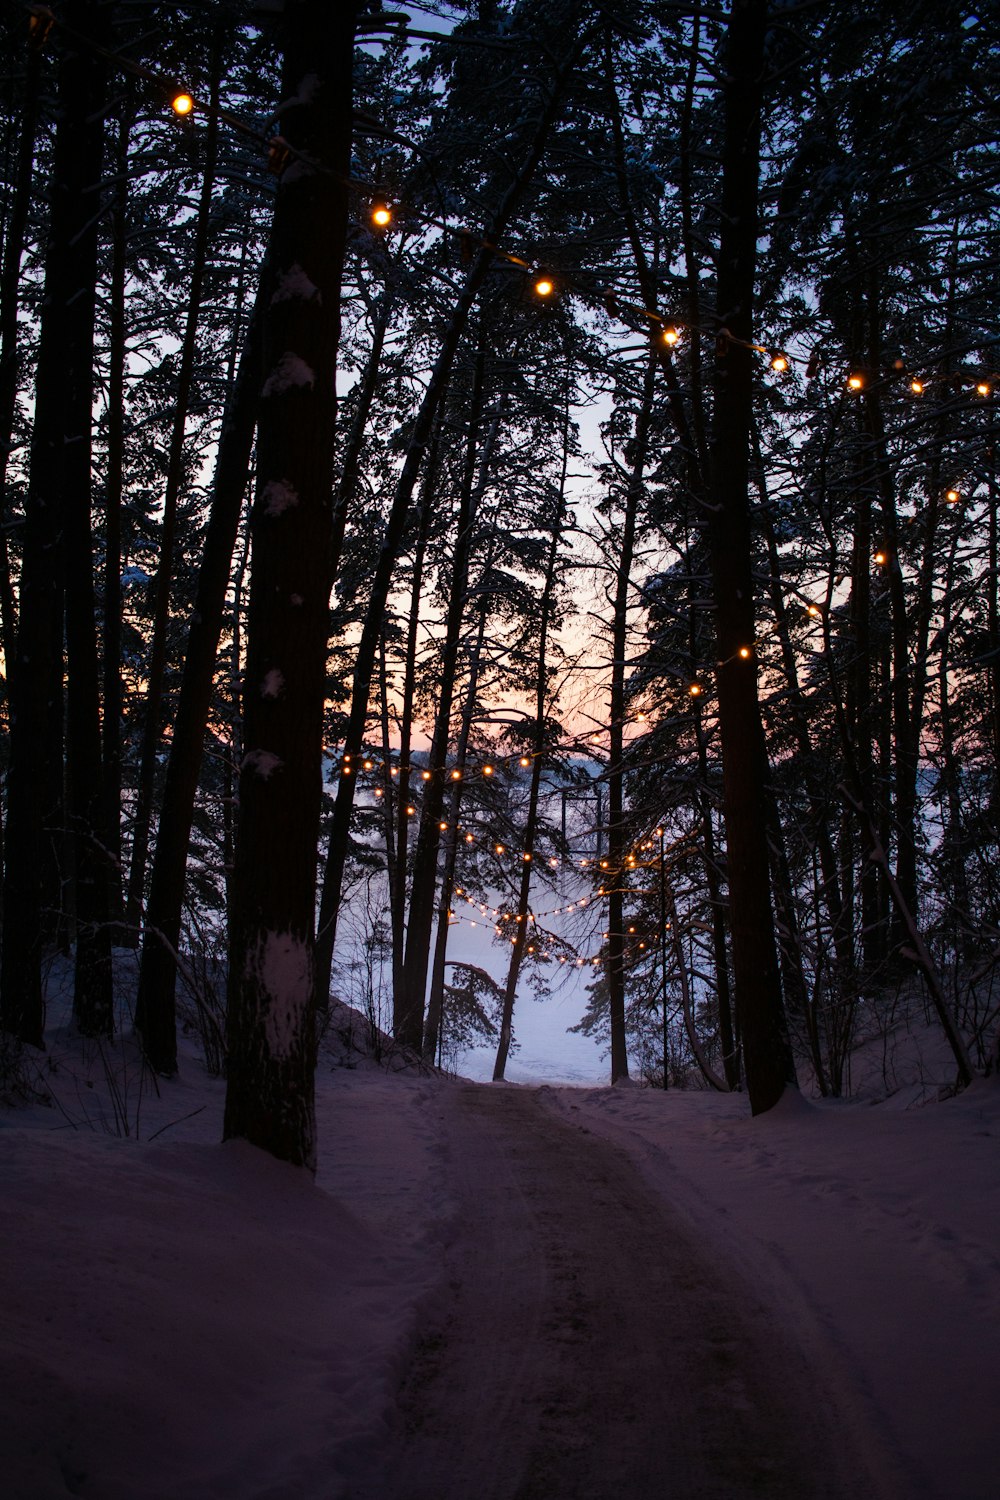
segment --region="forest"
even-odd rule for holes
[[[760,1115],[797,1087],[842,1097],[852,1049],[913,996],[947,1046],[956,1090],[1000,1068],[1000,490],[997,477],[1000,42],[997,10],[948,0],[730,0],[433,0],[397,7],[317,0],[65,0],[3,7],[0,309],[0,597],[3,884],[0,1017],[5,1095],[46,1035],[45,980],[55,954],[73,962],[73,1025],[93,1040],[134,1028],[152,1076],[176,1076],[178,1030],[193,1029],[226,1089],[224,1133],[314,1169],[316,1050],[335,1001],[355,1006],[405,1055],[432,1063],[470,1035],[492,1038],[502,1079],[524,996],[587,969],[587,1029],[609,1047],[611,1080],[744,1091]],[[481,964],[448,955],[456,927],[476,921],[491,940]],[[122,1009],[112,956],[133,951],[138,985]]]

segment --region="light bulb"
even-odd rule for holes
[[[386,228],[392,221],[392,214],[389,206],[382,201],[373,205],[371,212],[371,219],[374,225],[379,228]]]
[[[189,115],[193,112],[195,106],[193,97],[185,91],[180,91],[171,99],[171,107],[178,116],[183,118]]]
[[[853,391],[860,391],[864,385],[864,377],[856,373],[849,376],[847,382],[848,388]]]

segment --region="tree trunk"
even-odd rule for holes
[[[356,653],[350,714],[344,742],[344,758],[356,758],[363,745],[371,686],[383,616],[416,482],[451,372],[453,361],[470,315],[493,262],[492,246],[486,243],[475,258],[443,336],[412,430],[386,523],[361,636]],[[347,853],[356,777],[348,776],[340,779],[330,831],[323,881],[317,951],[317,983],[328,988],[340,898]],[[521,163],[497,210],[492,214],[490,232],[494,242],[502,236],[511,217],[532,182],[578,57],[579,43],[574,39],[556,70],[547,101],[534,125]]]
[[[283,1159],[315,1171],[315,993],[313,967],[316,867],[321,801],[323,725],[329,612],[336,376],[352,123],[352,85],[355,3],[330,7],[325,0],[286,0],[283,16],[282,132],[293,154],[278,184],[269,258],[277,283],[268,305],[258,436],[244,704],[244,736],[229,955],[225,1138],[243,1137]]]
[[[159,561],[153,587],[153,634],[145,695],[145,708],[139,763],[132,850],[127,899],[127,930],[136,943],[141,922],[153,804],[156,763],[161,744],[164,688],[174,560],[177,512],[183,478],[185,433],[196,354],[196,342],[202,290],[208,254],[218,138],[218,111],[221,65],[221,43],[217,31],[213,49],[210,109],[208,113],[204,167],[193,251],[185,330],[180,356],[176,400],[164,492]]]
[[[41,986],[41,956],[54,905],[59,907],[58,860],[46,859],[54,838],[62,839],[62,765],[63,592],[68,549],[73,548],[67,636],[70,655],[70,801],[80,895],[81,941],[77,969],[77,1019],[84,1031],[106,1035],[112,1026],[108,936],[101,894],[103,863],[99,826],[101,785],[90,519],[94,314],[106,67],[96,50],[75,46],[64,55],[59,68],[59,118],[54,145],[49,239],[35,391],[35,412],[21,582],[21,615],[15,676],[16,710],[12,724],[2,980],[3,1026],[27,1042],[43,1045],[44,1013]],[[94,0],[78,0],[65,11],[68,23],[99,45],[103,40],[104,7]]]
[[[171,1076],[176,1070],[175,981],[189,840],[226,601],[226,592],[248,475],[261,381],[264,317],[274,284],[265,266],[242,353],[231,402],[220,435],[213,490],[194,607],[189,626],[183,671],[169,753],[144,926],[135,1022],[147,1060],[157,1073]]]
[[[748,1091],[754,1115],[769,1110],[795,1082],[794,1064],[786,1033],[771,910],[765,789],[769,773],[757,689],[748,463],[752,416],[752,310],[755,273],[764,42],[767,26],[767,0],[733,0],[724,61],[721,220],[717,297],[719,331],[714,387],[715,399],[711,454],[712,510],[708,527],[719,665],[717,678],[736,1007],[739,1016]]]
[[[485,378],[485,336],[481,329],[471,388],[464,471],[459,499],[442,657],[438,675],[440,686],[420,820],[413,861],[407,935],[400,989],[394,993],[394,1033],[396,1040],[416,1051],[423,1046],[424,1006],[434,910],[441,813],[449,776],[447,760],[459,649],[468,587],[469,562],[476,503],[487,473],[492,449],[492,439],[488,440],[482,457],[479,486],[476,481]]]

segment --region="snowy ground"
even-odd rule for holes
[[[0,1111],[0,1192],[4,1216],[0,1300],[0,1495],[5,1500],[465,1500],[648,1500],[768,1496],[991,1500],[1000,1492],[996,1444],[1000,1383],[1000,1087],[982,1082],[958,1098],[917,1108],[795,1102],[752,1122],[742,1098],[631,1089],[495,1086],[325,1062],[319,1082],[319,1187],[243,1144],[218,1145],[223,1090],[187,1051],[180,1080],[143,1093],[130,1046],[80,1062],[77,1042],[55,1033],[43,1067],[56,1103]]]

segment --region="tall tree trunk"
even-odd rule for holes
[[[244,1137],[282,1159],[315,1170],[315,1081],[316,1025],[313,962],[317,847],[321,804],[323,722],[329,613],[336,371],[351,143],[353,47],[357,7],[351,0],[332,8],[325,0],[286,0],[283,16],[282,132],[294,153],[278,184],[269,257],[277,285],[268,305],[258,436],[244,704],[244,742],[229,954],[225,1138]]]
[[[231,401],[220,435],[212,497],[193,612],[189,625],[182,677],[168,758],[144,927],[136,1008],[136,1024],[148,1062],[159,1074],[170,1075],[176,1071],[175,981],[189,840],[224,614],[227,588],[249,468],[261,380],[264,318],[274,282],[265,266],[246,337]]]
[[[767,0],[733,0],[724,59],[721,218],[717,295],[719,332],[714,387],[715,400],[711,455],[712,509],[708,525],[719,665],[717,677],[735,990],[749,1097],[754,1115],[769,1110],[795,1082],[794,1064],[785,1028],[771,910],[765,789],[768,770],[757,688],[748,465],[752,416],[753,318],[764,43],[767,27]]]
[[[82,950],[78,955],[77,1019],[84,1030],[106,1035],[112,1023],[106,924],[100,902],[102,861],[99,838],[99,735],[90,538],[90,471],[97,230],[100,208],[105,68],[98,51],[73,45],[61,60],[51,191],[51,214],[35,393],[35,411],[21,581],[15,711],[12,727],[4,904],[5,922],[1,982],[3,1027],[34,1045],[43,1045],[44,1011],[41,986],[41,955],[48,923],[46,905],[58,902],[53,865],[44,857],[61,823],[62,757],[63,591],[68,547],[74,548],[69,620],[71,736],[70,795],[81,898]],[[66,19],[77,32],[101,45],[105,8],[95,0],[66,5]]]
[[[32,46],[27,52],[27,63],[12,197],[4,241],[2,265],[0,269],[0,627],[9,683],[16,659],[16,610],[10,572],[7,536],[6,475],[13,437],[18,378],[18,317],[20,273],[32,188],[39,107],[38,103],[41,51]]]
[[[545,746],[546,711],[549,703],[549,673],[546,660],[552,625],[554,594],[557,578],[560,546],[565,518],[565,485],[568,476],[568,403],[564,413],[563,442],[563,460],[558,507],[554,520],[539,607],[539,637],[535,664],[536,686],[533,754],[526,821],[522,842],[523,858],[515,920],[515,930],[503,996],[499,1037],[492,1081],[503,1081],[513,1036],[512,1025],[517,986],[529,930],[529,901]]]
[[[130,101],[120,110],[115,155],[115,183],[111,217],[112,233],[109,314],[106,483],[105,488],[104,531],[103,672],[102,762],[103,766],[103,816],[108,855],[108,915],[121,936],[123,915],[121,807],[122,777],[121,723],[123,706],[122,663],[122,628],[121,529],[124,474],[124,418],[127,345],[126,305],[128,162],[130,132],[134,114]]]
[[[625,1024],[625,929],[624,900],[626,832],[624,817],[624,739],[626,663],[632,573],[638,517],[645,487],[645,477],[657,368],[657,353],[651,348],[636,418],[631,463],[617,543],[615,584],[612,608],[610,693],[609,698],[608,818],[608,856],[610,887],[608,894],[608,928],[606,977],[608,985],[612,1084],[629,1078]]]
[[[476,482],[484,395],[486,355],[484,330],[480,330],[479,345],[473,370],[466,441],[466,455],[457,511],[448,605],[439,675],[440,685],[419,826],[413,861],[406,944],[400,989],[394,995],[394,1033],[396,1040],[416,1051],[422,1046],[429,949],[433,922],[441,816],[445,790],[450,778],[447,760],[459,651],[468,587],[470,553],[478,497],[486,481],[492,449],[492,436],[484,445],[478,487]]]
[[[136,943],[141,922],[154,794],[155,768],[161,744],[164,689],[178,508],[184,472],[184,443],[191,387],[193,381],[202,289],[208,253],[218,140],[218,108],[221,71],[221,38],[217,31],[213,49],[210,107],[206,132],[205,159],[192,258],[191,277],[183,340],[180,354],[176,399],[165,483],[158,566],[153,586],[153,634],[145,695],[145,710],[139,760],[132,850],[127,899],[127,930]]]
[[[350,714],[344,742],[344,758],[356,758],[363,745],[373,671],[386,603],[418,476],[451,372],[453,362],[470,315],[494,260],[490,242],[477,253],[443,336],[414,423],[386,523],[361,637],[356,651]],[[324,870],[317,951],[317,984],[328,989],[339,904],[347,853],[356,777],[341,777],[335,803]],[[514,212],[530,186],[575,67],[581,45],[574,36],[555,72],[545,105],[532,127],[521,163],[491,220],[489,234],[492,243],[501,238]]]
[[[472,724],[477,703],[480,665],[488,612],[481,608],[476,636],[471,654],[462,717],[456,745],[455,767],[461,775],[453,783],[449,807],[451,828],[447,839],[438,908],[438,922],[423,1039],[423,1057],[431,1063],[441,1051],[446,961],[450,911],[454,890],[459,842],[458,828],[463,797],[463,783]]]

